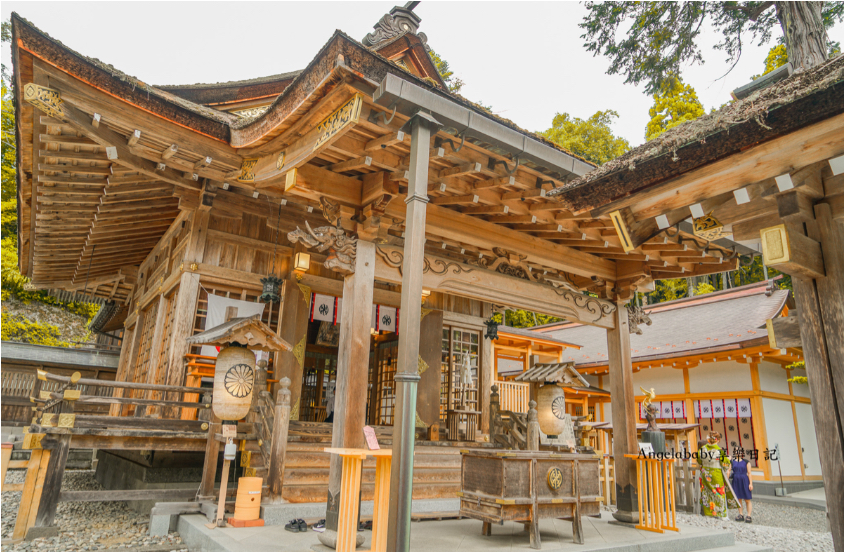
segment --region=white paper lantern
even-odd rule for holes
[[[537,403],[538,419],[540,428],[544,434],[557,436],[563,432],[565,427],[565,416],[566,418],[564,392],[562,388],[553,384],[547,384],[539,388],[537,395]]]
[[[255,356],[253,352],[246,348],[235,346],[230,346],[221,350],[216,358],[212,407],[214,414],[224,421],[235,421],[240,420],[247,416],[251,405],[255,378]]]

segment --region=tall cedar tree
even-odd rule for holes
[[[681,65],[687,63],[704,63],[702,52],[697,43],[704,22],[708,21],[723,37],[714,48],[725,53],[732,69],[740,58],[744,39],[764,44],[770,41],[774,27],[779,24],[783,34],[788,59],[796,69],[807,69],[827,60],[829,48],[828,28],[843,18],[843,3],[835,1],[817,2],[703,2],[693,1],[671,2],[586,2],[588,14],[580,25],[586,32],[581,36],[588,51],[606,56],[611,63],[607,73],[627,75],[626,83],[645,84],[647,93],[652,94],[659,92],[664,82],[681,74]]]
[[[647,140],[652,140],[667,130],[687,121],[693,120],[705,114],[704,108],[698,99],[695,91],[689,84],[684,84],[680,78],[674,78],[664,82],[659,92],[653,95],[654,105],[649,111],[651,119],[647,125],[645,135]]]
[[[615,110],[598,111],[586,120],[571,116],[567,113],[557,113],[552,121],[552,127],[541,133],[546,138],[591,162],[600,165],[625,153],[630,149],[630,145],[625,139],[615,136],[610,126],[613,119],[619,117]]]

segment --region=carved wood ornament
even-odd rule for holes
[[[353,274],[357,249],[357,239],[347,236],[341,226],[325,226],[312,229],[306,220],[307,233],[298,227],[287,235],[289,241],[293,243],[301,243],[310,248],[316,248],[320,253],[328,250],[329,254],[324,264],[326,268],[345,275]]]

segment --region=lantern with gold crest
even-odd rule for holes
[[[225,421],[236,421],[245,418],[249,411],[254,393],[256,370],[256,351],[268,352],[272,351],[293,350],[289,344],[275,335],[271,328],[260,320],[260,314],[250,317],[234,318],[222,324],[186,339],[189,345],[206,345],[222,347],[216,359],[212,406],[215,415]]]
[[[702,217],[695,218],[693,222],[693,232],[698,237],[708,241],[713,241],[722,237],[723,226],[721,222],[713,216],[712,212]]]

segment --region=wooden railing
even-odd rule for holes
[[[499,391],[499,401],[500,409],[504,411],[510,411],[518,413],[527,413],[530,396],[530,383],[526,383],[505,381],[496,381]]]
[[[490,400],[490,433],[491,441],[509,449],[522,450],[539,450],[539,424],[537,420],[536,406],[533,401],[529,402],[527,413],[519,413],[508,410],[501,410],[500,405],[500,398],[497,385],[493,385]]]
[[[673,480],[674,484],[673,489],[675,510],[700,514],[700,493],[699,482],[700,470],[695,463],[689,460],[674,462]],[[612,505],[616,503],[615,475],[614,457],[603,453],[600,465],[600,480],[604,505]]]

